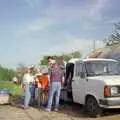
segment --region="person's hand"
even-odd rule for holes
[[[65,80],[63,76],[62,79],[62,85],[63,85]]]
[[[25,84],[23,84],[21,85],[24,92],[25,92],[26,87]]]
[[[35,81],[38,82],[39,82],[38,78],[36,76]]]
[[[51,85],[49,83],[48,87],[49,89]]]
[[[38,84],[38,88],[41,88],[42,86],[39,82]]]

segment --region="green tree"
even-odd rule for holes
[[[2,67],[1,65],[0,68],[0,80],[11,81],[14,76],[17,76],[17,74],[15,70]]]
[[[23,64],[25,63],[19,63],[16,68],[17,76],[20,83],[21,81],[24,73],[24,69],[26,68],[26,65]]]
[[[106,44],[106,46],[112,46],[117,44],[120,43],[120,22],[115,24],[114,25],[114,32],[106,39],[104,41]]]
[[[40,59],[40,65],[47,65],[48,63],[48,59],[47,61],[48,56],[44,56],[42,59],[41,61]]]
[[[68,61],[72,58],[80,58],[81,57],[81,53],[78,51],[76,51],[71,53],[58,55],[53,55],[53,60],[54,58],[57,62],[59,58],[61,56],[63,56],[66,62],[67,61]],[[43,56],[43,57],[40,61],[40,65],[47,65],[48,63],[47,58],[49,57],[47,56]]]
[[[81,53],[79,51],[75,51],[75,52],[70,53],[73,58],[80,58],[81,57]]]

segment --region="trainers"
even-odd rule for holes
[[[50,112],[52,111],[48,108],[46,108],[45,111]]]
[[[56,112],[58,112],[58,109],[56,108],[53,110]]]
[[[27,106],[27,107],[23,105],[20,105],[21,108],[25,109],[29,109],[30,107]]]

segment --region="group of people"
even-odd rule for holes
[[[42,70],[38,73],[33,76],[32,74],[31,76],[31,70],[28,68],[25,69],[25,73],[23,77],[22,83],[22,87],[24,91],[25,95],[24,100],[24,104],[21,106],[24,108],[28,108],[31,100],[32,99],[35,97],[35,92],[37,87],[38,95],[39,99],[41,99],[48,102],[47,103],[45,110],[49,112],[52,110],[52,104],[55,96],[55,103],[54,110],[57,111],[58,111],[59,107],[60,94],[62,85],[64,84],[65,76],[66,63],[65,62],[63,57],[61,56],[58,62],[54,60],[50,55],[48,58],[48,70]],[[42,101],[43,103],[40,103],[40,105],[44,103],[46,103]],[[40,95],[41,93],[41,97]]]

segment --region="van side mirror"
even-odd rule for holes
[[[85,78],[85,73],[83,72],[80,73],[81,78]]]

